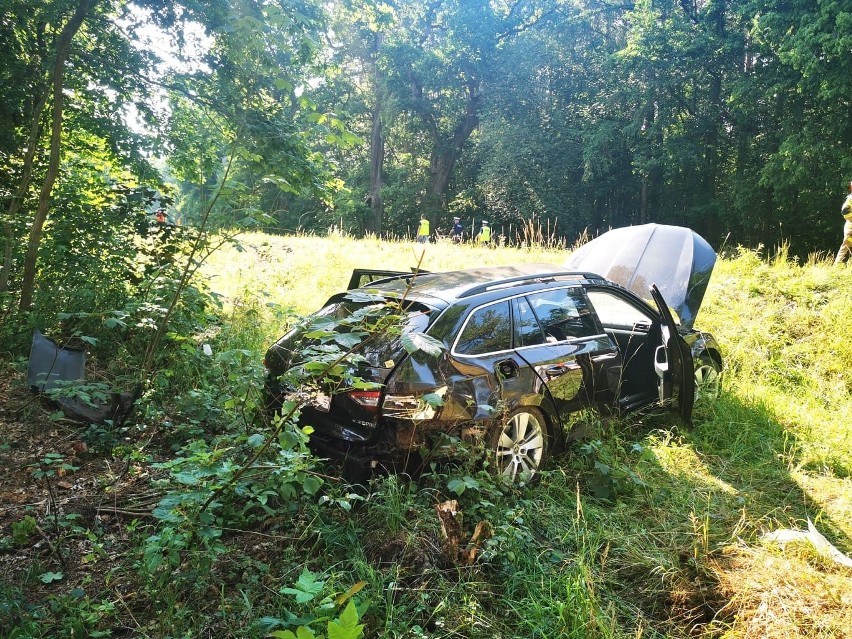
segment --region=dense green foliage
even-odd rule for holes
[[[0,288],[6,317],[15,307],[32,312],[31,324],[53,326],[56,312],[119,310],[135,296],[129,271],[140,270],[136,255],[158,207],[167,208],[170,223],[181,220],[203,229],[212,225],[231,227],[257,224],[281,193],[299,193],[327,199],[334,178],[311,144],[340,122],[316,119],[315,106],[302,90],[318,53],[317,34],[322,28],[322,14],[316,7],[265,3],[177,3],[146,0],[132,4],[88,0],[49,2],[14,0],[1,3],[0,44],[8,53],[2,65],[0,175],[3,232]]]
[[[295,319],[289,308],[307,309],[346,281],[350,267],[411,266],[410,244],[346,238],[273,237],[257,234],[213,257],[206,268],[225,303],[214,319],[202,308],[170,338],[182,348],[160,366],[156,383],[130,423],[64,430],[88,444],[89,455],[74,462],[53,439],[29,462],[30,482],[56,494],[60,483],[88,479],[96,486],[100,517],[91,518],[79,497],[48,513],[37,501],[22,506],[0,532],[0,563],[16,576],[0,587],[1,637],[113,636],[128,632],[153,637],[490,637],[808,637],[843,636],[852,621],[848,573],[807,544],[789,544],[783,551],[760,536],[778,528],[805,529],[808,517],[840,550],[850,554],[852,427],[850,344],[836,327],[850,311],[850,279],[826,262],[796,266],[782,254],[769,261],[747,249],[719,263],[697,322],[721,340],[727,363],[724,393],[717,402],[698,407],[692,431],[657,412],[613,420],[586,414],[589,438],[554,459],[537,485],[509,490],[474,462],[435,466],[424,477],[379,477],[364,488],[351,487],[306,452],[308,434],[285,420],[268,424],[258,410],[262,350]],[[565,253],[538,249],[483,249],[445,244],[428,248],[422,266],[436,271],[469,263],[559,262]],[[336,375],[347,336],[328,333],[321,366],[302,373],[306,388],[327,369]],[[434,507],[453,498],[462,537],[456,546],[445,539]],[[385,311],[349,324],[351,330],[384,330]],[[40,407],[29,406],[28,419],[39,420]],[[0,457],[14,449],[0,444]]]
[[[692,3],[665,0],[619,4],[549,0],[531,2],[469,3],[449,1],[436,3],[406,2],[376,5],[385,9],[377,20],[367,3],[357,3],[355,39],[346,31],[334,43],[341,50],[333,82],[320,86],[320,100],[330,108],[351,110],[351,126],[370,144],[343,154],[344,182],[354,191],[338,202],[337,215],[352,232],[376,226],[363,223],[366,212],[355,204],[370,191],[367,168],[377,107],[384,130],[384,228],[393,233],[410,232],[420,211],[427,211],[440,228],[448,229],[451,214],[462,214],[466,223],[483,218],[497,220],[497,229],[514,240],[531,218],[573,242],[585,229],[594,234],[613,226],[646,222],[682,224],[696,229],[717,246],[723,243],[774,246],[787,242],[798,255],[835,248],[840,222],[836,214],[852,171],[848,150],[852,141],[849,66],[851,12],[838,3],[758,3],[720,0]],[[331,219],[317,210],[313,217],[287,217],[284,228],[323,228]]]
[[[278,231],[323,230],[333,225],[355,233],[409,234],[424,211],[437,229],[447,231],[452,213],[473,230],[484,217],[512,242],[543,234],[572,245],[578,236],[626,224],[653,222],[689,225],[715,245],[788,246],[796,256],[835,249],[840,222],[836,212],[851,174],[852,14],[841,2],[652,1],[614,5],[592,0],[537,0],[491,3],[349,0],[323,4],[312,0],[223,2],[140,0],[132,5],[108,0],[2,0],[0,43],[7,54],[0,68],[0,195],[3,205],[3,255],[0,290],[29,310],[32,294],[50,297],[57,268],[38,271],[40,242],[79,243],[51,220],[65,215],[73,226],[112,227],[114,202],[100,192],[149,187],[160,195],[136,208],[149,214],[161,203],[169,206],[170,219],[225,228],[262,225]],[[88,266],[113,259],[108,250]],[[82,278],[97,277],[80,265]]]

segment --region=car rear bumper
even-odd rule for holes
[[[375,443],[365,444],[349,442],[324,435],[316,430],[310,437],[308,445],[312,452],[319,457],[341,462],[343,466],[343,477],[351,481],[364,481],[374,474],[389,472],[397,473],[404,472],[413,473],[423,464],[419,452],[397,450],[384,443]]]
[[[343,466],[343,476],[350,481],[364,481],[377,472],[412,472],[422,464],[416,447],[410,448],[401,447],[388,436],[387,430],[364,424],[341,424],[331,414],[317,410],[309,406],[302,406],[299,426],[309,426],[313,429],[308,444],[312,452],[319,457],[341,462]],[[272,416],[282,409],[282,390],[276,382],[267,380],[264,404],[267,414]]]

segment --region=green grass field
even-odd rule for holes
[[[696,325],[715,334],[726,359],[724,391],[718,402],[698,408],[693,429],[685,430],[663,415],[645,414],[615,424],[591,418],[593,441],[554,460],[540,483],[510,496],[476,483],[458,497],[466,534],[471,535],[478,521],[487,520],[494,534],[483,547],[481,561],[470,566],[442,564],[429,549],[427,532],[437,528],[432,506],[449,496],[440,483],[423,486],[392,478],[381,483],[368,507],[351,516],[337,515],[302,528],[301,561],[342,587],[364,580],[366,637],[852,637],[852,569],[837,564],[806,542],[770,543],[760,540],[763,533],[785,528],[806,529],[808,519],[841,551],[852,555],[852,347],[847,328],[852,312],[852,270],[815,259],[801,267],[782,255],[774,260],[744,249],[718,263]],[[407,270],[419,263],[421,247],[411,243],[340,237],[277,237],[254,234],[243,237],[243,251],[227,250],[214,255],[205,267],[212,288],[223,296],[233,328],[230,338],[259,353],[285,330],[281,308],[302,314],[318,309],[329,295],[344,288],[353,267]],[[522,262],[561,263],[568,253],[556,250],[490,249],[440,244],[426,246],[421,269],[440,270]]]
[[[661,410],[615,418],[583,413],[588,438],[555,457],[532,486],[508,488],[485,472],[474,456],[435,466],[418,478],[385,476],[358,488],[341,481],[338,468],[312,460],[292,423],[278,432],[259,409],[264,350],[298,318],[346,287],[352,268],[445,270],[482,265],[527,262],[562,264],[567,251],[435,245],[365,239],[250,234],[211,256],[202,273],[222,304],[218,311],[202,305],[167,337],[162,358],[132,420],[122,426],[74,424],[32,397],[9,362],[2,393],[0,457],[6,470],[0,504],[0,639],[78,636],[272,638],[539,639],[722,639],[852,639],[852,567],[843,564],[852,553],[852,346],[844,330],[852,311],[852,269],[814,258],[804,264],[734,248],[718,262],[696,325],[716,335],[725,356],[724,388],[719,400],[697,405],[692,429]],[[800,538],[810,523],[823,537]],[[783,544],[766,535],[788,535]]]

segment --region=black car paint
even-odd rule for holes
[[[322,454],[349,459],[353,468],[380,465],[407,466],[419,462],[418,451],[441,433],[479,440],[500,421],[500,415],[525,406],[535,407],[544,413],[552,445],[558,446],[571,421],[572,413],[586,405],[603,404],[617,410],[630,410],[656,402],[654,385],[649,382],[627,403],[619,394],[624,370],[617,332],[598,326],[600,334],[571,340],[514,348],[473,356],[455,351],[456,340],[472,312],[491,303],[515,299],[544,290],[563,288],[612,290],[655,320],[645,333],[634,331],[631,338],[643,333],[644,340],[663,347],[676,358],[661,385],[664,404],[674,395],[680,395],[681,415],[688,420],[691,409],[691,359],[705,353],[721,362],[715,342],[706,334],[676,326],[665,306],[662,314],[626,289],[592,274],[552,271],[540,277],[520,269],[512,282],[494,287],[471,285],[481,280],[487,283],[488,271],[479,270],[416,276],[411,287],[412,274],[381,273],[389,277],[372,282],[363,290],[374,292],[378,289],[390,299],[404,295],[429,309],[430,321],[426,333],[442,341],[446,350],[436,359],[419,352],[402,356],[388,369],[373,369],[374,378],[385,383],[378,406],[389,396],[417,395],[445,388],[442,406],[437,414],[413,420],[364,411],[344,394],[334,396],[328,412],[305,406],[301,421],[314,427],[311,443]],[[274,378],[282,372],[271,367],[269,389],[273,409],[279,391]],[[267,361],[283,360],[280,355],[286,336],[270,349]],[[339,294],[329,302],[340,300],[346,294]],[[661,342],[664,332],[669,334],[665,344]]]

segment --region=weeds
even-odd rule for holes
[[[576,637],[842,637],[852,623],[848,577],[805,554],[761,545],[760,532],[815,519],[841,551],[852,551],[850,346],[841,328],[852,311],[852,283],[825,263],[813,262],[801,267],[744,250],[717,265],[699,321],[725,347],[726,384],[719,399],[697,410],[694,429],[686,431],[653,414],[627,421],[585,416],[587,437],[556,458],[538,482],[519,490],[507,488],[475,464],[431,465],[420,477],[378,476],[364,490],[347,485],[306,451],[307,431],[258,420],[262,350],[294,323],[294,313],[313,311],[344,286],[352,266],[408,269],[416,259],[407,244],[337,237],[332,239],[249,237],[249,251],[212,257],[222,312],[191,300],[166,338],[175,352],[162,360],[158,381],[141,402],[133,425],[92,427],[84,434],[92,450],[124,460],[158,492],[154,515],[123,524],[120,535],[129,549],[121,556],[103,531],[63,512],[46,520],[34,508],[17,517],[0,539],[0,551],[6,555],[33,547],[38,555],[20,588],[0,584],[0,614],[13,625],[0,628],[0,637],[113,635],[259,637]],[[429,246],[422,268],[433,270],[512,261],[562,262],[563,252],[536,248],[487,250],[450,244]],[[447,549],[434,505],[456,499],[463,547],[483,529],[472,562]],[[60,547],[79,541],[91,576],[109,572],[109,579],[84,585],[80,566],[52,566],[39,527]],[[55,488],[61,466],[73,463],[58,449],[45,449],[30,470]],[[63,578],[45,582],[39,576],[62,572]],[[340,369],[337,381],[350,384],[347,371]]]

